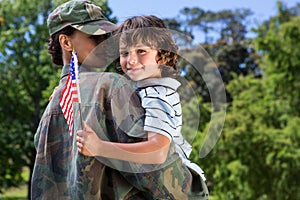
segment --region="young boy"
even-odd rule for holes
[[[179,74],[176,66],[178,49],[163,21],[155,16],[137,16],[124,21],[115,32],[119,39],[120,62],[122,69],[127,76],[135,82],[137,91],[142,102],[142,106],[145,110],[145,117],[144,130],[148,132],[148,140],[137,143],[119,143],[106,141],[99,139],[95,132],[86,124],[85,131],[77,132],[77,144],[79,152],[85,155],[92,156],[98,156],[126,161],[140,164],[135,173],[128,173],[122,172],[126,176],[128,181],[144,193],[145,199],[208,199],[208,193],[202,170],[196,164],[189,162],[188,157],[192,149],[185,139],[181,136],[182,117],[180,101],[177,89],[181,84],[175,79]]]

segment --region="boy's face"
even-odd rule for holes
[[[126,46],[121,40],[120,42],[120,49],[119,47],[120,55],[120,62],[122,69],[132,80],[136,81],[145,79],[150,78],[157,78],[161,77],[161,71],[157,62],[158,59],[157,56],[158,51],[150,47],[140,43],[135,46],[131,47],[126,47]]]

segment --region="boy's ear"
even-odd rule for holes
[[[67,51],[72,51],[73,49],[72,43],[71,42],[70,37],[64,34],[60,34],[59,37],[59,42],[61,46],[61,48]]]
[[[165,64],[162,58],[162,57],[157,55],[156,58],[156,63],[160,65],[161,65]]]

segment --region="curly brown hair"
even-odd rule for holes
[[[139,43],[141,43],[150,47],[158,50],[158,63],[159,61],[163,64],[160,66],[163,77],[175,77],[180,76],[176,65],[178,60],[178,47],[172,37],[170,32],[167,28],[164,22],[159,18],[150,14],[149,16],[135,16],[130,18],[126,20],[115,30],[113,34],[117,37],[119,41],[121,40],[127,47],[131,47]]]

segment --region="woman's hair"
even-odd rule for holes
[[[164,22],[156,16],[151,15],[149,16],[136,16],[128,19],[123,22],[113,33],[118,37],[118,41],[120,41],[128,47],[132,47],[140,43],[150,47],[158,50],[158,58],[157,62],[159,61],[163,64],[160,66],[163,77],[177,77],[179,74],[176,64],[178,59],[178,48]]]
[[[68,26],[63,29],[51,35],[49,39],[48,40],[48,53],[51,54],[52,61],[54,64],[62,66],[63,65],[62,54],[62,49],[59,42],[59,35],[64,34],[68,36],[69,36],[73,35],[76,30],[76,29],[70,26]]]

